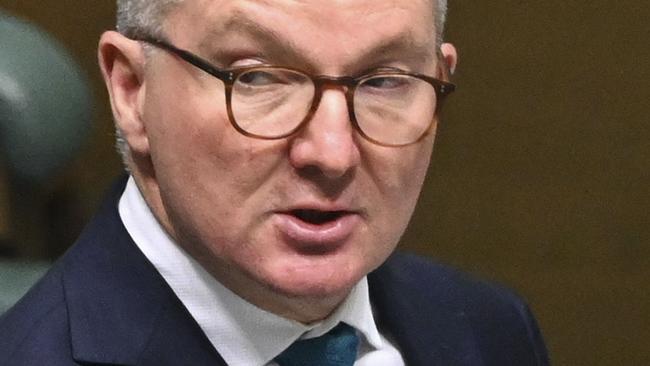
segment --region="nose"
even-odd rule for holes
[[[323,92],[318,106],[312,118],[298,135],[292,140],[289,155],[290,163],[297,169],[316,169],[327,178],[338,178],[343,176],[359,164],[360,155],[354,130],[350,121],[350,116],[344,91],[339,88],[326,88]]]

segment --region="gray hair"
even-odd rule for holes
[[[136,37],[143,34],[160,34],[162,30],[163,22],[168,11],[184,0],[117,0],[117,30],[124,35],[131,37]],[[435,21],[436,35],[438,44],[442,44],[447,11],[447,0],[436,0],[435,17]],[[121,131],[116,126],[116,147],[122,159],[127,170],[129,169],[130,151]]]
[[[155,34],[162,30],[163,21],[169,10],[183,0],[117,0],[117,30],[122,34],[133,37],[145,33],[151,33]]]
[[[435,25],[437,36],[438,46],[443,43],[444,28],[445,26],[448,7],[447,0],[437,0],[435,12]]]

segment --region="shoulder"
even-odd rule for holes
[[[373,300],[394,313],[405,311],[417,312],[417,321],[447,326],[446,332],[460,334],[467,331],[463,339],[471,338],[489,364],[547,365],[548,361],[545,348],[537,323],[525,301],[513,291],[503,286],[477,278],[459,270],[415,255],[396,253],[380,267],[369,276],[370,289]],[[408,321],[409,317],[399,316],[400,321]]]
[[[381,286],[389,286],[415,296],[414,300],[427,301],[433,300],[438,301],[444,299],[445,304],[469,306],[478,301],[482,305],[488,306],[493,303],[522,303],[521,298],[511,290],[503,286],[480,279],[453,267],[438,263],[426,258],[412,254],[400,253],[395,253],[380,267],[371,275],[381,280]]]
[[[71,362],[67,312],[63,291],[61,267],[57,265],[50,270],[16,305],[0,317],[0,365],[8,365],[23,366],[40,364],[55,365],[67,365]]]

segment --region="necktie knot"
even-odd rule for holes
[[[281,354],[274,359],[281,366],[352,366],[356,360],[357,350],[359,340],[355,330],[351,326],[341,323],[327,333],[319,337],[309,339],[299,340],[295,342]]]

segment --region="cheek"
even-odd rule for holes
[[[259,202],[260,193],[271,188],[266,187],[280,164],[282,147],[277,143],[251,139],[240,134],[230,125],[225,108],[220,108],[202,97],[181,99],[180,103],[172,101],[179,95],[154,95],[150,98],[146,117],[148,122],[147,129],[150,143],[154,177],[159,188],[163,204],[174,226],[181,225],[188,231],[195,231],[187,235],[202,237],[205,241],[215,241],[210,235],[235,235],[233,227],[244,228],[252,223],[246,221],[246,215],[251,207],[261,207],[265,202]]]
[[[378,158],[373,168],[375,184],[378,190],[378,199],[381,203],[376,206],[382,211],[376,213],[381,217],[377,231],[385,235],[398,239],[408,223],[413,212],[423,184],[428,169],[433,141],[423,141],[422,144],[396,149]]]
[[[384,154],[375,154],[374,165],[373,171],[378,182],[377,184],[381,191],[381,194],[389,200],[394,201],[410,202],[417,199],[428,170],[433,143],[427,139],[418,144],[399,148],[387,148],[390,150],[383,150]]]
[[[182,148],[186,151],[201,150],[209,152],[212,146],[220,146],[221,140],[227,138],[226,129],[230,125],[227,112],[223,83],[215,78],[194,69],[190,66],[170,58],[164,58],[160,60],[156,58],[160,64],[152,66],[152,76],[148,81],[145,98],[145,113],[144,117],[148,136],[155,141],[160,141],[158,154],[168,151],[172,154],[182,152],[177,149]],[[160,75],[155,72],[160,69],[164,69],[166,74]]]

